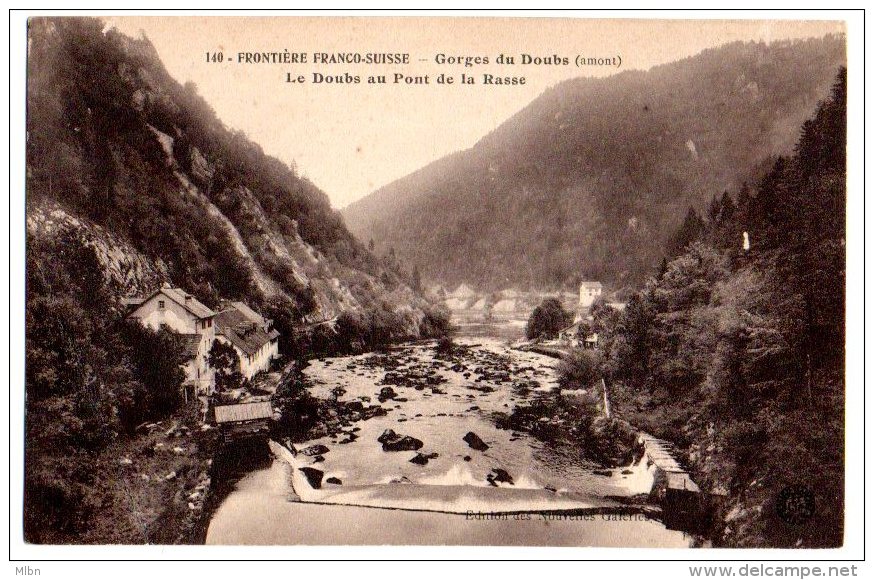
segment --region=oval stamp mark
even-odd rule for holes
[[[790,525],[797,525],[802,524],[810,519],[815,514],[815,497],[813,492],[806,486],[799,484],[788,486],[781,490],[777,497],[776,506],[777,513],[781,520]]]

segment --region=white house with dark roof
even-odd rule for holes
[[[591,307],[595,300],[602,295],[603,287],[601,283],[597,281],[582,281],[580,285],[579,294],[579,306],[582,308],[587,308]]]
[[[166,285],[145,297],[124,299],[123,303],[132,309],[128,317],[137,320],[144,325],[155,330],[165,326],[170,330],[182,335],[186,358],[184,369],[186,376],[186,391],[198,395],[211,395],[215,384],[213,369],[208,365],[208,354],[215,338],[215,329],[214,320],[217,314],[184,290]]]
[[[242,302],[231,302],[215,316],[216,331],[216,339],[231,345],[238,355],[240,362],[240,372],[244,378],[251,379],[258,373],[269,369],[271,361],[278,356],[278,341],[279,333],[272,328],[272,323],[253,310]]]

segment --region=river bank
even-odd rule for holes
[[[77,538],[85,544],[199,544],[204,542],[209,515],[208,507],[212,484],[213,459],[219,447],[215,430],[203,426],[192,409],[183,409],[174,416],[163,421],[141,425],[134,434],[119,438],[108,446],[96,460],[87,500],[93,507],[85,531]]]

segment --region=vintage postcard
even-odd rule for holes
[[[862,232],[848,238],[848,203],[860,203],[862,191],[848,189],[848,87],[859,86],[863,72],[848,50],[853,33],[841,17],[734,18],[490,16],[206,15],[30,15],[26,20],[26,97],[24,183],[26,238],[23,384],[9,385],[21,398],[23,463],[12,530],[24,545],[420,546],[674,548],[673,557],[702,557],[715,548],[837,549],[860,542],[860,490],[848,494],[847,424],[861,425],[862,378],[848,383],[847,324],[855,316],[846,291]]]

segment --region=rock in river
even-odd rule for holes
[[[422,441],[410,436],[401,436],[396,439],[394,439],[382,443],[383,451],[415,451],[421,448],[424,444]]]
[[[329,451],[329,449],[326,445],[318,444],[306,448],[300,451],[301,454],[312,457],[319,455],[323,455]]]
[[[432,459],[439,457],[439,453],[430,453],[426,454],[418,453],[409,461],[412,463],[419,465],[425,465]]]
[[[479,451],[483,452],[489,449],[489,447],[478,435],[473,432],[468,432],[462,439],[472,448]]]
[[[399,436],[391,429],[387,429],[376,439],[380,443],[384,443],[391,440],[397,439]]]
[[[318,469],[310,467],[303,467],[298,469],[305,475],[310,485],[313,489],[321,489],[321,483],[324,472]]]
[[[390,387],[383,387],[380,391],[377,397],[380,402],[384,402],[387,400],[394,399],[398,394]]]
[[[417,451],[423,446],[423,442],[413,437],[400,435],[391,429],[386,429],[377,439],[378,442],[382,443],[383,451]]]
[[[506,470],[499,468],[494,468],[486,477],[487,481],[493,486],[497,487],[498,483],[508,483],[512,485],[514,483],[512,478]]]

